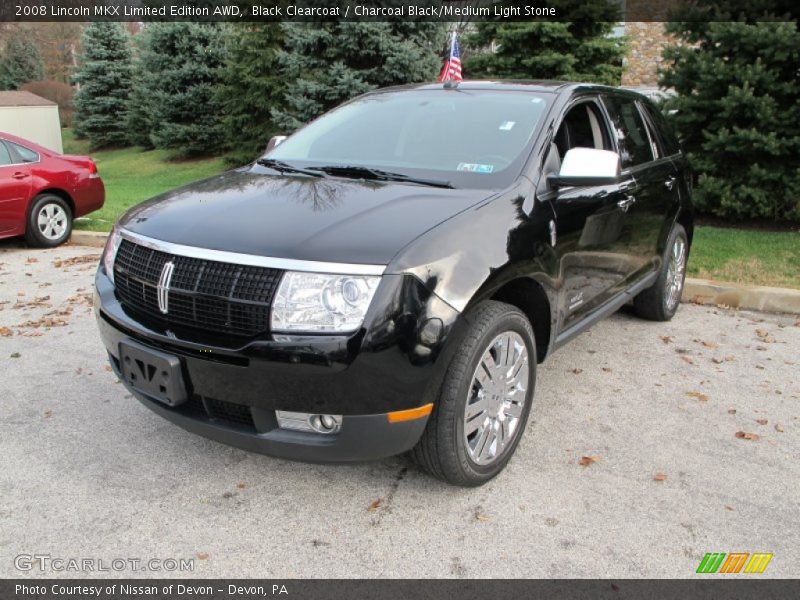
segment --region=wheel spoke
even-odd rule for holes
[[[474,417],[483,413],[487,410],[488,404],[485,397],[481,397],[473,403],[467,405],[466,410],[466,419],[470,421]]]
[[[509,417],[516,419],[520,418],[522,414],[523,406],[522,404],[514,402],[509,402],[506,406],[504,410],[505,414]]]

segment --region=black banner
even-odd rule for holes
[[[751,20],[756,6],[761,20],[792,20],[797,18],[797,3],[793,0],[752,0],[745,5],[739,0],[262,0],[3,0],[0,4],[0,21],[13,22],[36,21],[128,21],[135,22],[158,21],[229,21],[233,22],[370,20],[377,21],[438,21],[442,22],[558,20],[571,21],[580,18],[607,22],[626,21],[668,21],[676,6],[690,5],[696,8],[689,16],[684,10],[681,18],[697,21],[723,21],[738,20],[745,12]]]
[[[798,597],[800,593],[800,580],[766,580],[733,576],[729,579],[698,580],[377,580],[219,580],[207,579],[185,580],[101,580],[95,579],[53,580],[0,580],[0,599],[5,600],[149,600],[174,600],[182,598],[201,600],[252,600],[256,599],[329,600],[337,599],[356,600],[406,599],[411,600],[525,600],[533,598],[575,600],[605,599],[620,600],[715,600],[781,600]]]

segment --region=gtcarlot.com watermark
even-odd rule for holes
[[[14,565],[17,570],[25,572],[35,571],[46,572],[83,572],[87,573],[118,572],[130,571],[135,572],[193,572],[195,568],[195,558],[150,558],[146,559],[129,557],[108,558],[80,557],[59,557],[48,554],[19,554],[14,559]]]

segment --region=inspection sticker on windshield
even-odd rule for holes
[[[476,173],[492,173],[494,167],[490,164],[461,163],[459,163],[457,167],[457,171],[471,172]]]

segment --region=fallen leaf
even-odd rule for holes
[[[685,355],[681,355],[680,358],[684,361],[689,364],[694,365],[695,363],[692,357]]]
[[[664,335],[659,337],[664,344],[668,344],[674,340],[674,338],[672,336]]]
[[[800,327],[800,320],[799,320],[794,323],[795,328],[796,327]]]
[[[6,327],[0,327],[0,336],[7,337],[9,337],[13,335],[13,331],[10,329]]]
[[[379,498],[378,498],[371,503],[368,508],[368,512],[376,512],[380,506],[383,499]]]
[[[101,255],[89,255],[72,257],[67,259],[55,260],[52,265],[57,268],[66,267],[82,264],[99,262]]]
[[[729,505],[725,505],[725,509],[729,511],[734,511],[734,509],[733,507]]]
[[[197,553],[196,556],[199,560],[208,560],[209,558],[209,554],[205,552],[199,552],[201,553]]]
[[[732,415],[736,414],[737,410],[735,409],[728,409],[728,413]]]
[[[731,355],[728,355],[724,357],[724,360],[727,362],[731,362],[735,361],[735,356]]]
[[[699,400],[700,401],[707,401],[709,400],[709,396],[705,394],[695,391],[688,391],[690,392],[686,392],[686,396],[695,398]]]
[[[713,342],[707,341],[702,341],[702,345],[708,348],[715,349],[719,347],[719,345]]]
[[[488,516],[481,514],[476,514],[476,518],[477,520],[482,522],[486,522],[490,520]]]
[[[711,359],[714,364],[722,364],[724,361],[725,360],[721,359],[715,357]]]
[[[761,418],[763,419],[757,419],[756,422],[761,425],[767,425],[769,420]]]
[[[756,329],[755,332],[758,337],[767,337],[769,332],[763,329]]]
[[[19,358],[21,357],[20,353],[16,352],[15,352],[10,355],[10,358]]]
[[[608,373],[612,372],[612,369],[607,367],[603,367],[602,370],[604,372],[608,372]]]
[[[756,441],[761,437],[756,434],[742,431],[738,431],[735,435],[736,438],[748,440],[752,441]]]
[[[586,467],[600,460],[600,456],[582,456],[580,460],[578,461],[581,466]]]
[[[667,478],[666,474],[662,472],[657,472],[654,476],[653,480],[660,482],[664,482]]]
[[[784,432],[784,430],[781,424],[777,423],[776,423],[774,427],[774,429],[778,432]]]
[[[579,374],[583,372],[584,371],[580,368],[576,368],[578,367],[575,368],[570,371],[574,374]]]
[[[38,263],[38,259],[34,257],[30,257],[26,259],[26,264],[29,264]]]
[[[45,410],[43,414],[44,418],[48,418],[52,415],[52,411],[50,410]]]
[[[105,365],[104,368],[104,370],[108,372],[112,372],[113,370],[111,366],[109,365]]]
[[[245,489],[247,487],[245,483],[238,483],[237,486],[238,489]]]

